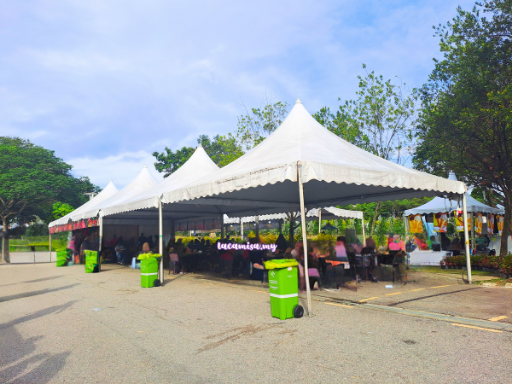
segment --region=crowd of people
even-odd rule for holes
[[[257,249],[249,250],[238,250],[220,247],[217,243],[229,244],[235,242],[229,235],[216,241],[198,237],[185,244],[181,238],[170,240],[164,247],[164,268],[175,273],[184,273],[201,270],[217,272],[226,277],[243,275],[250,279],[263,281],[265,277],[264,261],[277,258],[296,259],[298,263],[300,286],[303,290],[306,284],[304,270],[306,257],[308,262],[309,283],[312,289],[320,288],[326,277],[331,271],[337,286],[349,280],[364,278],[370,281],[378,281],[373,273],[374,269],[383,264],[393,265],[397,270],[397,274],[404,275],[404,266],[406,262],[406,245],[399,235],[389,236],[386,247],[378,247],[373,237],[366,238],[364,245],[355,235],[349,237],[341,236],[334,238],[325,236],[315,241],[308,241],[308,248],[306,252],[302,241],[297,241],[292,248],[281,233],[275,243],[276,247],[275,252]],[[127,265],[141,253],[159,253],[158,235],[146,236],[142,233],[138,238],[132,237],[128,239],[114,235],[104,241],[101,254],[103,260]],[[83,249],[98,250],[99,240],[97,232],[85,236],[75,233],[68,247],[77,255],[77,262],[83,262]],[[260,239],[253,237],[247,240],[252,244],[262,243]]]

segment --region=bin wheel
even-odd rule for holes
[[[154,280],[154,287],[158,287],[161,286],[161,281],[159,279],[155,279],[157,280]]]
[[[303,317],[304,313],[304,308],[300,305],[296,305],[293,310],[293,313],[295,318],[299,318]]]

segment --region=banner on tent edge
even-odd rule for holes
[[[440,213],[434,214],[434,231],[438,233],[445,233],[447,232],[448,214],[449,213],[444,212]]]
[[[502,236],[504,224],[504,216],[502,215],[497,215],[496,218],[498,230],[498,235],[501,236]]]
[[[418,215],[413,215],[409,216],[409,232],[413,234],[423,233],[423,228],[421,215],[417,214]]]
[[[477,234],[481,234],[482,232],[482,228],[483,220],[482,213],[477,213],[475,216],[475,231]]]
[[[495,222],[495,218],[494,214],[489,214],[487,217],[487,222],[488,230],[487,228],[488,234],[494,234]]]

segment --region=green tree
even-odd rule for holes
[[[245,150],[249,150],[253,148],[261,142],[281,125],[288,113],[288,109],[289,105],[285,102],[279,101],[275,103],[270,103],[267,99],[267,104],[262,108],[253,108],[249,111],[246,107],[246,114],[239,117],[238,120],[236,138],[240,144]]]
[[[6,261],[9,261],[7,238],[7,230],[12,223],[24,224],[33,221],[36,216],[47,217],[51,211],[54,201],[79,202],[85,197],[79,195],[87,183],[83,180],[75,179],[70,172],[72,167],[55,156],[54,152],[33,144],[30,141],[11,137],[0,137],[0,219],[3,226],[2,247],[6,256]]]
[[[212,140],[206,135],[202,135],[197,139],[198,143],[202,145],[206,152],[219,167],[222,167],[241,157],[244,153],[241,147],[237,142],[236,138],[230,133],[226,136],[216,135]]]
[[[508,0],[489,0],[475,5],[471,12],[457,8],[457,16],[449,23],[435,27],[444,59],[435,62],[435,68],[429,77],[429,82],[422,87],[422,106],[418,122],[419,144],[413,160],[416,168],[446,177],[449,170],[453,170],[466,183],[493,189],[491,196],[505,205],[505,223],[501,246],[501,256],[507,252],[507,237],[511,234],[512,218],[512,117],[510,110],[512,99],[512,3]]]
[[[200,135],[196,142],[201,145],[212,160],[215,163],[221,168],[243,155],[243,151],[231,133],[226,136],[216,135],[212,139],[207,135]],[[160,153],[155,151],[153,154],[157,160],[154,164],[156,169],[167,177],[178,169],[191,157],[195,150],[193,147],[183,147],[175,152],[165,146],[165,152]]]
[[[52,215],[53,220],[56,220],[67,215],[69,213],[70,213],[75,210],[72,206],[66,203],[63,203],[59,201],[53,204],[53,208]]]
[[[169,147],[165,147],[165,152],[161,153],[155,151],[153,154],[157,161],[153,164],[158,172],[164,173],[164,177],[168,177],[170,175],[178,169],[191,157],[195,150],[194,148],[190,147],[184,147],[173,152]]]
[[[375,155],[400,164],[404,162],[410,149],[409,145],[413,138],[412,120],[414,116],[417,93],[415,89],[408,91],[406,84],[401,81],[399,85],[393,84],[391,80],[384,80],[382,75],[378,76],[373,72],[366,72],[366,77],[358,76],[360,89],[356,92],[357,98],[353,100],[349,100],[340,106],[336,114],[331,113],[329,109],[325,107],[313,115],[317,120],[337,135]],[[376,219],[383,203],[379,202],[375,206],[370,233],[372,236],[375,228]],[[363,70],[367,66],[363,64]]]

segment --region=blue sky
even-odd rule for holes
[[[0,0],[0,135],[20,136],[55,151],[56,155],[74,166],[74,175],[86,175],[102,189],[112,178],[119,189],[130,182],[146,163],[157,179],[162,179],[153,167],[152,151],[163,151],[165,146],[175,149],[187,145],[195,146],[199,134],[225,134],[236,129],[237,117],[244,113],[244,107],[259,107],[265,98],[293,103],[298,97],[312,114],[324,106],[337,109],[339,96],[342,100],[353,98],[357,87],[357,75],[363,75],[362,64],[387,78],[399,77],[411,87],[422,86],[433,67],[432,57],[440,57],[437,38],[433,37],[432,25],[443,24],[455,16],[457,5],[469,10],[475,1],[452,0],[406,1],[268,1],[248,2],[232,1],[98,0],[76,1],[28,0],[13,2]]]

